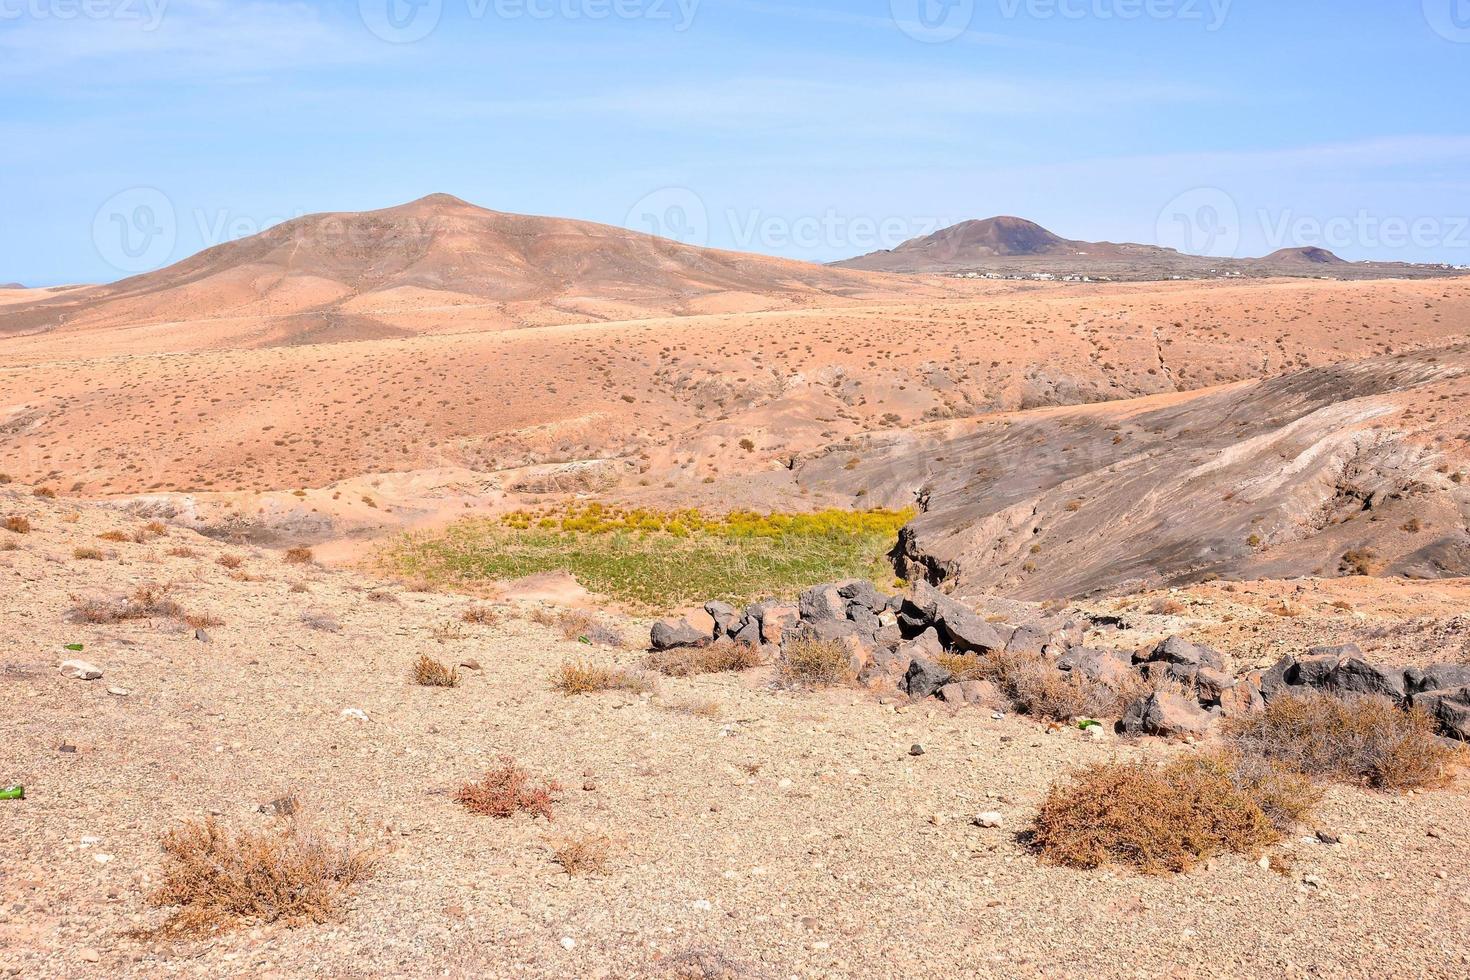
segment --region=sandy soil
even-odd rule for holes
[[[1194,750],[1045,731],[1026,719],[882,701],[864,692],[794,693],[773,689],[768,672],[662,683],[651,697],[614,694],[567,700],[549,688],[548,673],[570,657],[636,664],[637,652],[589,651],[521,618],[436,640],[467,600],[418,594],[207,539],[178,528],[144,544],[99,542],[98,533],[139,523],[109,509],[36,499],[16,487],[0,489],[0,513],[29,515],[35,529],[0,554],[0,659],[7,705],[0,729],[0,782],[25,781],[29,798],[0,804],[7,854],[0,871],[0,974],[27,976],[682,976],[692,954],[730,963],[729,976],[1463,976],[1470,967],[1470,818],[1464,786],[1400,798],[1343,788],[1331,790],[1318,822],[1351,842],[1330,846],[1295,838],[1277,849],[1284,873],[1233,857],[1181,879],[1047,868],[1017,838],[1051,781],[1080,763]],[[214,814],[231,827],[264,826],[260,804],[295,791],[325,830],[348,830],[387,849],[378,877],[362,886],[341,923],[288,930],[269,926],[177,946],[148,946],[125,934],[158,918],[141,897],[159,872],[158,834],[182,820]],[[1131,630],[1095,638],[1128,648],[1183,625],[1227,648],[1242,666],[1315,643],[1422,620],[1442,627],[1463,609],[1470,582],[1419,585],[1357,581],[1213,585],[1182,594],[1183,616],[1148,613],[1157,595],[1114,600],[1087,609],[1129,613]],[[566,785],[556,821],[474,818],[447,796],[504,752]],[[172,582],[183,606],[222,618],[207,642],[163,621],[92,627],[66,621],[76,599],[148,582]],[[571,878],[549,859],[556,835],[591,830],[619,842],[607,876]],[[456,691],[413,687],[407,667],[419,653],[481,664]],[[55,668],[74,641],[106,675],[95,683],[64,679]],[[1006,827],[983,831],[968,822],[978,810],[1001,810]],[[1300,615],[1282,616],[1268,608],[1284,592],[1296,592]],[[307,611],[335,618],[339,633],[308,628]],[[75,560],[77,546],[104,547],[104,561]],[[226,552],[245,559],[233,573],[216,562]],[[634,640],[644,624],[621,624]]]

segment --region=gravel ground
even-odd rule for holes
[[[1465,976],[1470,970],[1470,815],[1464,785],[1399,798],[1346,788],[1331,789],[1314,825],[1348,836],[1342,845],[1317,844],[1308,829],[1275,850],[1279,872],[1233,856],[1182,878],[1066,870],[1041,864],[1020,838],[1049,784],[1075,766],[1115,758],[1160,758],[1194,748],[1087,736],[981,710],[882,702],[866,692],[791,693],[774,689],[768,671],[660,683],[657,692],[565,698],[550,689],[549,673],[569,657],[636,665],[640,653],[587,649],[522,618],[483,628],[457,622],[467,599],[386,590],[352,573],[295,565],[178,530],[140,544],[98,542],[98,532],[137,524],[106,510],[42,501],[0,489],[0,515],[27,513],[36,528],[0,554],[0,783],[24,781],[29,798],[0,804],[0,976],[173,976],[814,977]],[[322,926],[246,928],[207,940],[161,945],[129,938],[129,931],[161,921],[142,899],[161,867],[160,833],[213,812],[229,827],[264,827],[260,804],[295,792],[312,824],[386,849],[377,875],[358,889],[343,920]],[[453,789],[506,753],[565,786],[555,820],[478,818],[452,802]],[[172,582],[182,605],[221,617],[206,641],[162,619],[100,626],[69,624],[65,614],[77,599],[149,581]],[[603,833],[616,840],[608,874],[573,878],[550,859],[558,836]],[[409,664],[424,653],[480,663],[458,690],[423,689],[410,683]],[[96,682],[64,679],[56,669],[71,642],[106,675]],[[969,820],[982,809],[1004,813],[1003,829],[980,829]],[[338,633],[310,628],[301,618],[312,611],[338,621]],[[103,561],[73,559],[77,545],[104,547]],[[224,552],[245,558],[233,573],[216,561]]]

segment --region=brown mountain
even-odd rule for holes
[[[0,318],[0,334],[159,326],[165,346],[260,346],[631,318],[671,314],[740,312],[787,308],[911,292],[915,284],[789,260],[696,247],[616,227],[567,219],[527,216],[487,210],[442,193],[378,212],[316,214],[288,221],[253,236],[213,247],[169,267],[104,286],[88,287],[33,303],[10,306]],[[149,331],[151,344],[161,333]]]
[[[1302,247],[1298,248],[1283,248],[1259,260],[1264,263],[1290,263],[1314,265],[1346,265],[1350,264],[1330,251],[1319,247]]]

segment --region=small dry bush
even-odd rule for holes
[[[79,560],[90,560],[99,561],[103,559],[103,554],[101,550],[93,547],[78,547],[73,550],[73,558]]]
[[[556,629],[565,640],[576,642],[582,642],[595,646],[621,648],[625,646],[625,638],[615,629],[602,622],[590,613],[582,610],[563,610],[554,614],[542,609],[537,609],[530,615],[533,622]]]
[[[723,707],[719,701],[704,699],[692,699],[667,702],[661,705],[664,709],[675,713],[710,719],[718,719],[723,713]]]
[[[652,691],[654,686],[650,680],[642,675],[622,668],[604,667],[585,662],[569,662],[561,665],[553,676],[553,687],[568,696],[580,695],[613,690],[641,693]]]
[[[98,539],[106,541],[116,543],[130,542],[134,540],[134,536],[124,531],[115,529],[98,534]]]
[[[1119,689],[1089,678],[1079,671],[1063,672],[1042,655],[998,652],[974,660],[974,679],[986,679],[994,682],[1018,712],[1045,719],[1064,721],[1081,717],[1120,717],[1128,704],[1147,693],[1148,682],[1138,675],[1130,673],[1128,683]]]
[[[1096,868],[1114,864],[1128,865],[1148,874],[1188,871],[1201,861],[1223,853],[1253,854],[1281,839],[1282,832],[1308,814],[1318,798],[1307,779],[1284,769],[1243,762],[1231,754],[1182,757],[1164,766],[1145,763],[1103,763],[1079,771],[1069,783],[1053,786],[1036,817],[1032,841],[1044,859],[1070,867]]]
[[[103,624],[155,618],[168,618],[186,622],[193,626],[221,625],[220,621],[208,615],[190,613],[170,597],[170,586],[154,583],[147,583],[137,587],[131,595],[121,598],[89,598],[72,607],[71,616],[75,621],[93,624]]]
[[[761,666],[762,662],[759,652],[754,646],[743,643],[722,643],[700,648],[679,648],[652,653],[648,660],[649,668],[667,676],[684,677],[727,672],[740,672]]]
[[[239,568],[243,563],[243,559],[240,555],[228,554],[221,555],[217,560],[217,563],[224,568],[233,570]]]
[[[1157,615],[1177,616],[1183,614],[1186,610],[1184,604],[1174,598],[1160,598],[1154,602],[1151,608],[1152,614]]]
[[[453,621],[443,621],[433,626],[430,630],[430,634],[437,642],[446,643],[467,639],[469,635],[461,623]]]
[[[32,526],[28,518],[21,515],[12,515],[5,519],[4,526],[6,530],[16,534],[27,534],[31,532]]]
[[[459,686],[461,679],[458,669],[447,665],[426,655],[422,655],[414,664],[414,680],[420,686],[453,688]]]
[[[286,563],[304,565],[313,563],[314,557],[312,550],[306,547],[293,547],[286,550],[284,554],[283,559]]]
[[[604,834],[588,834],[562,836],[552,842],[553,859],[568,875],[605,874],[608,870],[614,843],[612,839]]]
[[[856,678],[848,652],[840,643],[799,635],[784,644],[777,666],[779,677],[786,683],[818,688],[844,685],[854,683]]]
[[[196,934],[223,931],[248,923],[283,922],[290,925],[329,921],[341,915],[351,888],[372,876],[378,856],[348,840],[333,844],[303,830],[292,820],[267,830],[229,833],[211,818],[201,823],[192,821],[164,835],[162,844],[166,860],[161,884],[147,897],[152,906],[173,909],[158,934]]]
[[[466,608],[461,615],[462,621],[470,625],[489,626],[498,624],[501,620],[501,616],[499,612],[489,605],[478,603]]]
[[[1264,711],[1230,720],[1225,727],[1225,738],[1242,754],[1258,756],[1315,777],[1397,791],[1444,784],[1463,755],[1437,739],[1434,719],[1420,709],[1404,711],[1387,699],[1369,695],[1339,697],[1319,691],[1275,697]]]
[[[561,793],[561,785],[553,781],[537,784],[529,771],[518,765],[513,757],[506,755],[500,758],[498,767],[490,770],[478,781],[464,784],[456,793],[456,801],[475,813],[500,818],[509,818],[520,812],[542,816],[549,820],[553,819],[552,805],[556,794]]]
[[[56,492],[51,487],[36,487],[33,492],[33,496],[37,498],[48,499],[56,499]]]
[[[167,526],[162,521],[153,520],[143,526],[143,532],[150,537],[159,537],[166,536],[168,532]]]
[[[193,558],[198,555],[193,549],[185,546],[180,546],[169,549],[167,553],[169,557],[184,558]]]

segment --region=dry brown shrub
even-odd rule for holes
[[[622,634],[590,613],[582,610],[565,610],[553,613],[538,608],[531,615],[532,621],[557,630],[564,639],[575,642],[582,642],[595,646],[602,646],[621,649],[627,643]]]
[[[1160,598],[1153,603],[1151,609],[1152,614],[1174,616],[1183,614],[1186,610],[1184,604],[1173,598]]]
[[[970,679],[983,679],[992,681],[1018,712],[1045,719],[1064,721],[1081,717],[1119,717],[1126,709],[1127,705],[1148,692],[1148,681],[1130,671],[1127,684],[1119,688],[1089,678],[1079,671],[1061,672],[1051,660],[1037,654],[1014,652],[996,652],[980,658],[970,658],[972,666]]]
[[[103,559],[103,554],[101,550],[93,547],[78,547],[73,550],[73,558],[79,560],[90,560],[99,561]]]
[[[165,858],[162,882],[146,899],[152,906],[173,909],[157,934],[197,934],[224,931],[249,923],[283,922],[290,925],[331,921],[342,913],[351,888],[372,876],[379,856],[349,840],[333,844],[303,830],[295,821],[287,821],[266,830],[229,833],[210,818],[202,822],[191,821],[165,835],[162,842]]]
[[[841,644],[805,635],[798,635],[783,644],[781,655],[777,662],[778,675],[783,682],[816,688],[839,686],[854,683],[856,678],[848,652]]]
[[[6,530],[16,534],[27,534],[31,532],[32,526],[28,518],[21,515],[12,515],[5,519],[4,526]]]
[[[198,616],[187,612],[169,595],[170,586],[154,583],[146,583],[137,587],[131,595],[119,598],[91,598],[83,600],[72,608],[70,615],[76,621],[95,624],[102,624],[154,618],[172,618],[195,625],[192,620],[210,620],[212,625],[220,625],[212,617]]]
[[[186,546],[180,546],[169,549],[167,553],[169,557],[184,558],[193,558],[198,555],[193,549]]]
[[[455,800],[475,813],[500,818],[508,818],[520,812],[543,816],[549,820],[553,819],[552,805],[556,794],[561,793],[561,785],[553,781],[538,785],[527,770],[518,765],[512,756],[501,756],[499,766],[490,770],[478,781],[464,784],[456,793]]]
[[[134,536],[124,531],[115,529],[98,534],[98,538],[102,540],[116,543],[129,542],[134,541]]]
[[[603,874],[607,873],[614,845],[613,840],[606,835],[587,833],[560,837],[552,841],[553,859],[568,875]]]
[[[651,653],[648,662],[649,668],[667,676],[682,677],[729,672],[740,672],[761,666],[762,662],[759,652],[753,645],[742,643],[722,643],[698,648],[679,648]]]
[[[52,489],[48,487],[36,487],[33,492],[33,496],[37,498],[48,499],[56,499],[56,492]]]
[[[561,665],[553,676],[553,687],[568,696],[616,690],[643,693],[653,691],[654,684],[646,677],[622,668],[604,667],[585,662],[569,662]]]
[[[1188,871],[1201,861],[1222,853],[1256,853],[1279,840],[1287,828],[1307,815],[1317,798],[1307,779],[1280,768],[1263,770],[1253,763],[1242,769],[1238,758],[1224,753],[1180,758],[1166,765],[1112,762],[1092,766],[1077,772],[1069,783],[1053,786],[1035,818],[1033,842],[1044,859],[1071,867],[1094,868],[1120,863],[1150,874]]]
[[[167,526],[160,521],[153,520],[144,525],[143,532],[149,536],[154,537],[159,537],[166,536],[168,532]]]
[[[501,620],[501,614],[491,606],[481,603],[476,603],[466,608],[461,615],[462,621],[472,625],[489,626],[498,624]]]
[[[217,559],[217,563],[224,568],[233,570],[238,568],[242,565],[244,560],[241,556],[233,554],[224,554]]]
[[[449,666],[426,655],[422,655],[414,664],[414,682],[420,686],[454,688],[460,685],[461,677],[457,668]]]
[[[289,564],[298,564],[302,565],[314,563],[314,556],[312,550],[306,547],[293,547],[286,550],[283,557],[284,561]]]
[[[718,719],[723,713],[723,707],[718,701],[706,699],[694,699],[668,702],[661,705],[665,709],[676,713],[689,715],[709,719]]]
[[[1435,720],[1419,708],[1405,712],[1387,699],[1369,695],[1337,696],[1320,692],[1290,693],[1274,698],[1265,711],[1229,720],[1223,730],[1227,739],[1242,755],[1256,755],[1315,777],[1397,791],[1444,784],[1464,755],[1436,739]]]

